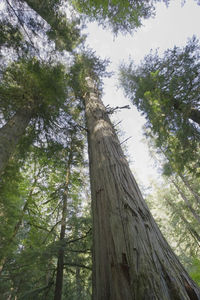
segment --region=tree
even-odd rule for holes
[[[18,112],[0,129],[0,173],[2,173],[6,167],[8,163],[9,159],[13,153],[20,139],[23,135],[25,132],[25,130],[28,125],[30,121],[32,116],[32,111],[28,108]]]
[[[148,195],[146,200],[156,221],[165,237],[172,247],[175,252],[194,280],[199,284],[198,276],[196,277],[195,273],[199,273],[198,263],[199,259],[199,254],[200,238],[199,234],[200,226],[198,220],[193,214],[188,206],[188,203],[194,209],[196,214],[198,214],[199,210],[198,204],[193,194],[182,181],[180,177],[173,175],[169,177],[164,177],[162,183],[153,183],[154,188],[154,192]],[[199,185],[199,180],[193,178],[193,183]],[[187,202],[183,199],[182,194],[187,198]],[[176,186],[171,182],[175,182]]]
[[[200,121],[199,100],[200,65],[199,58],[200,50],[199,41],[194,37],[188,41],[188,44],[183,48],[175,47],[164,52],[162,59],[156,54],[148,54],[140,66],[136,67],[131,62],[129,66],[122,66],[120,76],[121,85],[124,89],[125,93],[136,106],[145,116],[147,121],[145,125],[146,130],[146,134],[155,138],[156,146],[161,148],[169,160],[172,167],[180,172],[186,167],[192,172],[199,173],[199,146],[200,134],[199,129]]]
[[[33,0],[19,0],[19,2],[25,2],[39,15],[52,27],[46,32],[50,39],[54,41],[57,49],[62,50],[72,51],[82,40],[80,36],[79,19],[71,17],[69,21],[63,12],[64,11],[58,8],[62,5],[61,0],[51,0],[45,1],[45,3],[38,0],[37,1]]]
[[[88,133],[88,149],[89,157],[92,203],[93,231],[93,299],[191,299],[199,299],[200,293],[198,288],[190,278],[165,240],[154,221],[129,168],[114,129],[110,121],[106,110],[100,98],[101,94],[97,74],[97,63],[93,70],[89,68],[88,60],[83,56],[78,58],[78,65],[83,64],[82,72],[78,74],[79,82],[82,78],[82,85],[77,88],[83,92],[82,96],[85,104],[86,121]]]
[[[15,1],[11,0],[3,0],[4,5],[4,9],[9,16],[10,16],[10,20],[7,19],[6,22],[11,27],[17,28],[33,48],[37,48],[38,44],[34,42],[35,38],[40,39],[41,34],[43,38],[46,35],[50,40],[54,42],[55,48],[60,51],[64,50],[71,51],[79,44],[84,40],[80,35],[80,23],[78,18],[73,16],[73,15],[69,18],[66,17],[65,8],[61,9],[62,1],[58,0],[49,0],[44,3],[39,1],[27,0],[19,0]],[[41,40],[44,46],[45,39]],[[3,15],[1,19],[4,19]]]
[[[73,65],[71,82],[79,99],[84,101],[79,106],[84,104],[87,123],[90,165],[90,173],[93,207],[93,233],[94,241],[93,246],[94,270],[93,299],[163,299],[196,299],[200,298],[200,292],[177,259],[162,236],[151,215],[141,195],[137,185],[131,173],[126,160],[121,149],[119,141],[108,117],[107,112],[100,99],[101,91],[97,75],[106,68],[93,57],[77,55],[78,64]],[[52,233],[53,229],[48,227],[48,236],[44,234],[46,226],[51,226],[51,215],[46,215],[39,204],[33,210],[34,219],[30,218],[31,223],[26,224],[25,234],[30,235],[31,239],[24,239],[22,250],[20,242],[18,251],[14,260],[14,265],[21,258],[25,258],[25,262],[33,262],[34,270],[28,266],[23,267],[31,278],[33,289],[29,290],[28,285],[20,282],[19,276],[12,276],[11,280],[20,291],[15,292],[26,298],[44,298],[42,293],[48,291],[52,281],[48,279],[44,285],[38,287],[38,281],[44,282],[45,267],[47,263],[43,264],[42,272],[38,274],[38,267],[41,261],[37,253],[43,250],[43,262],[48,260],[51,267],[53,262],[46,255],[51,251],[55,250],[56,243],[41,245],[41,237],[47,236],[50,240],[49,230]],[[78,283],[80,277],[79,271],[76,267],[76,278]],[[42,215],[48,219],[43,227],[43,222]],[[68,245],[74,241],[66,240]],[[51,177],[57,176],[56,171]],[[38,206],[40,211],[37,215]],[[24,288],[28,290],[25,294]],[[73,82],[75,76],[77,80]],[[35,256],[39,259],[34,260]]]
[[[69,140],[70,138],[69,146],[68,155],[66,163],[66,171],[65,182],[63,198],[62,202],[62,215],[61,219],[60,240],[61,246],[58,253],[57,267],[56,274],[56,283],[55,287],[54,300],[61,300],[62,298],[63,280],[63,275],[65,260],[65,248],[63,244],[62,243],[64,242],[66,233],[67,221],[67,215],[69,200],[69,195],[70,187],[72,179],[72,174],[73,170],[72,169],[74,165],[74,161],[77,160],[77,161],[82,160],[81,149],[83,145],[78,141],[76,137],[77,133],[75,131],[70,134]],[[77,153],[78,155],[80,157],[77,157]]]
[[[123,1],[119,0],[115,1],[116,0],[108,1],[109,0],[103,1],[97,1],[99,0],[91,1],[83,1],[72,0],[70,1],[77,11],[87,16],[92,21],[97,20],[101,25],[110,27],[116,35],[119,31],[124,32],[131,32],[141,26],[142,19],[148,18],[154,15],[155,11],[154,4],[160,0],[151,1],[147,0],[148,1],[133,1],[127,0]],[[168,3],[168,0],[163,2]]]
[[[67,93],[67,80],[64,68],[61,64],[53,65],[38,62],[36,59],[26,61],[22,60],[12,64],[7,68],[5,69],[0,87],[1,109],[4,119],[9,121],[0,129],[0,173],[4,170],[8,162],[10,157],[14,152],[17,145],[24,134],[27,127],[32,118],[41,118],[44,123],[44,127],[48,127],[55,119],[66,103]]]
[[[88,207],[84,201],[88,199],[84,197],[85,181],[85,175],[80,168],[83,164],[82,160],[83,142],[84,135],[76,127],[76,143],[73,147],[73,162],[68,193],[68,209],[66,221],[66,230],[64,238],[60,240],[59,236],[61,227],[63,204],[65,193],[65,182],[66,168],[70,147],[70,134],[71,130],[66,120],[61,119],[57,132],[53,131],[51,136],[52,140],[36,146],[32,146],[26,161],[25,166],[21,166],[18,176],[10,177],[16,174],[4,174],[0,188],[1,208],[0,225],[1,239],[0,259],[4,258],[0,284],[0,292],[3,299],[16,296],[22,299],[53,299],[55,287],[56,264],[61,248],[64,252],[63,298],[68,299],[74,299],[76,295],[77,277],[79,277],[79,290],[84,299],[89,299],[91,269],[90,264],[90,239],[91,225]],[[79,276],[73,273],[79,268]],[[77,107],[73,112],[77,114]],[[61,144],[56,143],[57,139]],[[8,167],[5,172],[8,173]]]

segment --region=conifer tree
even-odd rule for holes
[[[200,122],[199,99],[199,93],[200,71],[199,53],[200,47],[199,42],[194,36],[183,49],[176,47],[166,50],[163,57],[151,53],[146,57],[141,65],[137,67],[131,62],[129,66],[122,66],[121,69],[120,81],[126,95],[146,118],[145,133],[154,139],[156,147],[160,148],[170,162],[172,169],[177,170],[180,174],[186,166],[193,173],[199,174],[199,145],[200,137],[199,126]]]
[[[67,95],[67,79],[64,68],[61,64],[54,65],[44,64],[34,59],[26,61],[22,60],[12,64],[4,70],[3,79],[0,86],[1,112],[8,121],[0,130],[0,173],[4,170],[8,162],[10,157],[14,152],[18,143],[24,134],[27,127],[30,121],[37,118],[43,119],[44,125],[47,126],[58,116],[60,110],[66,105]]]
[[[82,91],[82,97],[84,102],[88,135],[88,144],[92,205],[93,229],[93,299],[167,299],[200,299],[200,290],[187,273],[171,249],[158,228],[143,198],[135,180],[130,170],[116,134],[105,108],[101,100],[101,93],[98,76],[100,63],[93,57],[83,56],[78,56],[77,63],[81,71],[76,73],[79,83],[78,92]],[[80,68],[81,62],[84,67]]]

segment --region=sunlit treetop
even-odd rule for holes
[[[106,71],[106,67],[108,66],[109,62],[107,59],[103,60],[95,55],[95,53],[90,49],[85,50],[80,53],[79,53],[74,56],[74,62],[72,66],[71,67],[69,75],[69,84],[71,88],[72,88],[77,98],[78,99],[82,99],[83,95],[88,91],[88,87],[86,81],[86,77],[88,77],[92,78],[95,82],[97,86],[99,93],[102,91],[102,78],[110,76],[110,73]]]

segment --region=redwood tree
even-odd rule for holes
[[[93,230],[93,299],[97,300],[148,299],[200,299],[200,290],[189,276],[175,255],[162,235],[153,218],[143,198],[135,180],[131,172],[114,129],[110,121],[105,108],[100,98],[99,91],[91,77],[87,77],[87,81],[89,92],[84,95],[86,119],[87,123],[91,186],[92,202]]]

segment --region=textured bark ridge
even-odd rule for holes
[[[163,300],[168,299],[179,300],[196,300],[200,299],[200,291],[182,266],[162,235],[151,215],[150,211],[145,203],[135,180],[130,170],[126,159],[122,151],[119,140],[107,115],[106,110],[102,102],[98,97],[98,93],[92,80],[87,77],[87,81],[89,88],[89,92],[85,97],[86,116],[88,131],[89,154],[92,202],[93,224],[93,300]]]
[[[13,153],[15,150],[15,148],[23,134],[31,119],[31,110],[23,110],[17,112],[0,130],[0,174],[2,173],[6,166],[8,162],[10,157]]]

